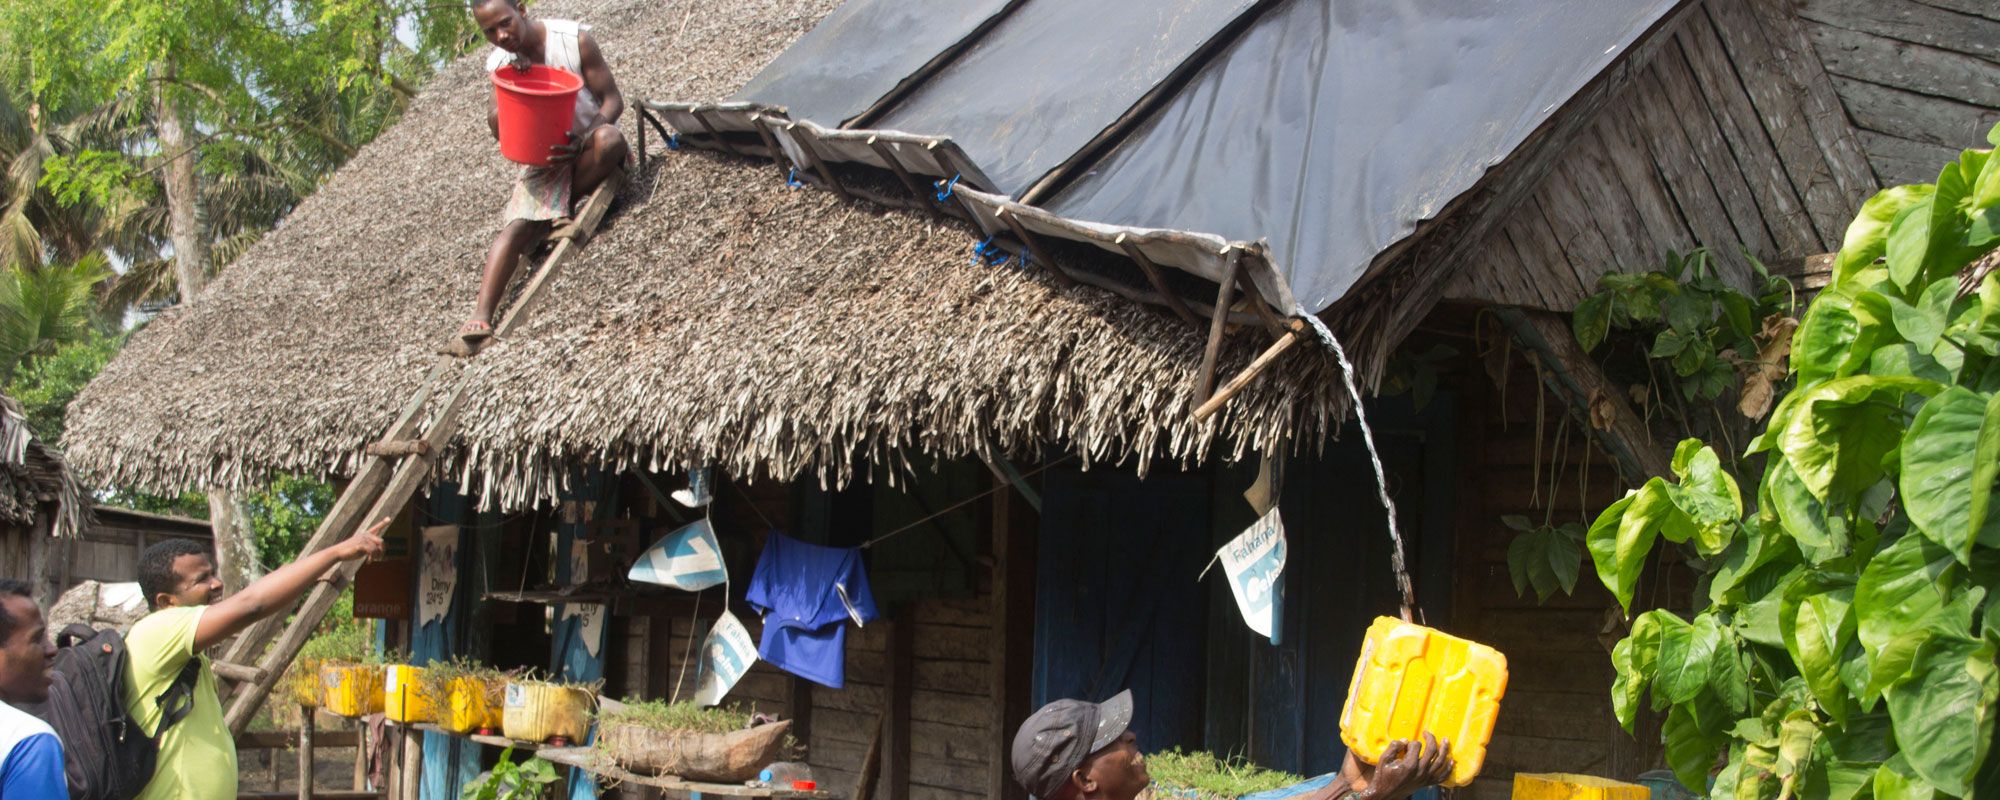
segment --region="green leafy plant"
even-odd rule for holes
[[[535,756],[518,765],[512,761],[513,748],[509,747],[503,750],[493,768],[464,786],[461,792],[461,800],[540,800],[549,796],[559,779],[555,766],[550,762]]]
[[[687,701],[673,703],[657,700],[627,703],[614,710],[604,710],[600,715],[605,721],[623,722],[663,731],[685,731],[699,733],[727,733],[749,727],[753,712],[734,708],[706,707]]]
[[[504,690],[504,680],[508,677],[507,673],[466,656],[459,655],[443,661],[436,661],[423,665],[423,669],[416,679],[417,691],[432,702],[441,706],[448,702],[452,685],[463,679],[478,681],[486,686],[490,699],[497,703]]]
[[[1249,794],[1291,786],[1304,781],[1303,777],[1256,766],[1240,756],[1224,758],[1204,751],[1186,751],[1175,749],[1148,755],[1146,759],[1147,768],[1153,779],[1152,791],[1155,797],[1177,797],[1198,800],[1232,800]]]
[[[1559,590],[1566,594],[1573,592],[1580,570],[1585,532],[1584,524],[1574,522],[1557,525],[1545,524],[1536,527],[1525,515],[1508,515],[1501,517],[1503,524],[1518,533],[1508,548],[1507,558],[1511,579],[1517,595],[1524,595],[1531,587],[1540,601],[1545,602]]]
[[[1756,339],[1761,321],[1773,314],[1789,313],[1793,292],[1788,280],[1770,275],[1762,262],[1749,258],[1758,284],[1754,298],[1729,285],[1720,275],[1707,248],[1698,248],[1685,255],[1669,252],[1662,269],[1640,274],[1608,273],[1599,278],[1599,291],[1579,304],[1572,318],[1573,331],[1586,351],[1594,351],[1615,331],[1632,331],[1651,341],[1646,356],[1668,363],[1682,401],[1714,400],[1732,385],[1740,362],[1758,350]]]
[[[2000,241],[2000,158],[1972,149],[1944,168],[1936,184],[1890,188],[1864,203],[1836,258],[1832,283],[1809,307],[1791,344],[1796,386],[1778,401],[1763,432],[1745,447],[1766,462],[1751,506],[1715,451],[1697,440],[1683,441],[1672,459],[1673,479],[1655,478],[1604,510],[1585,536],[1598,578],[1628,610],[1639,576],[1657,546],[1678,549],[1703,575],[1691,617],[1656,609],[1640,615],[1614,651],[1613,709],[1629,731],[1642,702],[1666,714],[1662,728],[1667,760],[1684,784],[1735,800],[1875,797],[1879,800],[2000,795],[2000,759],[1991,758],[1999,683],[2000,615],[1988,598],[2000,585],[2000,515],[1991,507],[2000,465],[2000,278],[1992,274]]]

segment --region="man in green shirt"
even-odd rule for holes
[[[214,676],[201,652],[225,641],[262,618],[285,612],[318,578],[342,562],[381,554],[383,544],[380,534],[390,521],[386,518],[364,532],[280,567],[226,598],[208,549],[188,540],[166,540],[147,549],[140,559],[138,580],[153,612],[135,623],[126,637],[129,661],[123,695],[128,710],[144,731],[157,731],[164,714],[158,700],[192,659],[201,666],[185,717],[162,734],[156,770],[138,800],[234,800],[237,795],[237,767],[234,741],[225,725]]]

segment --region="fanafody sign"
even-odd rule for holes
[[[1274,507],[1248,529],[1228,543],[1217,553],[1246,623],[1251,629],[1268,638],[1275,644],[1279,644],[1282,618],[1283,572],[1287,555],[1287,545],[1282,521],[1278,509]]]
[[[668,535],[642,553],[628,572],[628,579],[637,582],[650,583],[690,591],[697,591],[722,584],[728,579],[715,536],[708,520],[704,518],[681,528]]]
[[[700,666],[696,684],[696,701],[703,706],[716,706],[758,659],[756,644],[743,624],[732,614],[725,609],[702,643]]]

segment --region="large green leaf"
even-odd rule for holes
[[[1948,795],[1967,796],[1973,779],[1992,740],[1996,694],[2000,696],[2000,671],[1996,671],[1993,642],[1938,635],[1920,647],[1910,677],[1890,688],[1886,698],[1903,756],[1916,773]]]
[[[1890,224],[1903,209],[1929,198],[1935,189],[1930,185],[1906,185],[1884,189],[1864,203],[1846,231],[1833,268],[1833,282],[1836,287],[1845,285],[1856,273],[1884,255]]]
[[[1935,800],[1936,790],[1929,782],[1917,774],[1904,755],[1899,753],[1880,766],[1873,777],[1872,789],[1874,800]]]
[[[1612,311],[1612,294],[1608,292],[1600,292],[1589,297],[1577,305],[1572,318],[1572,328],[1580,346],[1587,352],[1595,349],[1604,339],[1610,326]]]
[[[1703,696],[1701,702],[1678,703],[1670,709],[1662,728],[1668,764],[1683,785],[1705,794],[1709,773],[1722,749],[1730,741],[1725,729],[1704,724],[1711,718],[1719,718],[1719,710],[1711,697]]]
[[[1793,337],[1790,365],[1797,378],[1797,385],[1803,388],[1850,373],[1855,364],[1865,363],[1865,354],[1857,360],[1853,346],[1861,327],[1853,309],[1854,301],[1846,296],[1835,294],[1823,294],[1809,307]]]
[[[1845,517],[1829,514],[1824,503],[1811,492],[1799,478],[1788,461],[1780,458],[1771,460],[1767,465],[1762,499],[1769,512],[1774,515],[1784,531],[1794,538],[1802,550],[1816,557],[1815,561],[1845,552],[1848,545],[1848,531]]]
[[[1668,486],[1663,479],[1654,477],[1638,490],[1615,502],[1594,521],[1586,536],[1586,544],[1601,582],[1613,593],[1628,614],[1638,578],[1656,538],[1663,534],[1672,541],[1683,542],[1693,535],[1694,523],[1672,501]]]
[[[1767,517],[1761,515],[1746,523],[1744,535],[1735,538],[1727,548],[1710,579],[1709,592],[1710,602],[1718,605],[1745,600],[1737,590],[1751,574],[1782,555],[1793,553],[1792,549],[1783,538],[1783,527],[1774,515]]]
[[[1711,674],[1717,650],[1723,645],[1725,634],[1712,614],[1701,614],[1690,624],[1685,626],[1663,625],[1655,687],[1655,691],[1668,702],[1678,704],[1690,701],[1704,690]]]
[[[1878,693],[1908,674],[1919,645],[1931,636],[1932,619],[1945,607],[1947,593],[1957,582],[1959,573],[1952,553],[1922,535],[1906,534],[1875,555],[1861,572],[1853,595],[1858,635],[1867,654],[1870,677],[1868,693]]]
[[[1847,587],[1807,595],[1781,609],[1781,625],[1787,649],[1820,706],[1836,721],[1844,724],[1847,718],[1848,697],[1839,672],[1843,653],[1854,634],[1855,623],[1850,611],[1853,599],[1853,588]]]
[[[1704,555],[1714,555],[1723,551],[1729,543],[1743,512],[1740,490],[1734,478],[1724,470],[1716,453],[1696,439],[1687,439],[1678,446],[1673,462],[1673,470],[1682,479],[1672,496],[1678,506],[1695,525],[1694,537],[1699,551]]]
[[[1902,445],[1900,490],[1910,519],[1925,536],[1950,550],[1962,564],[1970,564],[1973,544],[1987,520],[1996,477],[2000,477],[2000,393],[1987,398],[1955,385],[1928,400],[1917,414]]]
[[[1729,714],[1741,714],[1748,711],[1753,700],[1749,674],[1744,665],[1745,654],[1738,648],[1737,640],[1729,628],[1725,628],[1713,660],[1710,673],[1709,686]]]
[[[1622,727],[1631,732],[1637,709],[1644,691],[1656,669],[1662,634],[1662,617],[1669,619],[1672,624],[1686,626],[1683,622],[1666,612],[1657,610],[1642,614],[1632,623],[1631,632],[1614,647],[1613,660],[1617,675],[1612,690],[1614,712]]]
[[[1936,198],[1934,194],[1899,212],[1890,227],[1885,258],[1890,278],[1898,286],[1907,290],[1923,279],[1926,260],[1931,242],[1931,227],[1933,202]]]
[[[1780,438],[1780,448],[1803,483],[1818,498],[1824,501],[1836,482],[1857,494],[1882,476],[1882,458],[1897,446],[1903,432],[1901,401],[1907,393],[1932,395],[1945,388],[1935,382],[1915,378],[1858,375],[1833,380],[1808,390]]]

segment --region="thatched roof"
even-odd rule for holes
[[[45,511],[51,514],[49,532],[56,536],[76,536],[92,520],[91,506],[86,493],[66,464],[61,454],[34,437],[19,404],[12,398],[0,393],[0,525],[11,527],[33,527]]]
[[[1049,444],[1108,460],[1199,459],[1325,436],[1338,416],[1337,372],[1318,348],[1300,347],[1214,419],[1194,424],[1189,397],[1203,336],[1181,320],[1091,288],[1055,289],[1042,274],[968,264],[971,229],[929,213],[881,208],[821,191],[788,189],[769,164],[686,150],[657,156],[601,233],[559,279],[531,324],[470,362],[477,386],[449,469],[471,489],[512,506],[547,496],[565,468],[585,464],[674,468],[713,462],[737,474],[843,476],[856,456],[889,462],[897,448],[960,456],[991,442],[1020,455]],[[161,490],[258,484],[276,470],[327,476],[350,472],[418,384],[467,310],[512,175],[484,128],[489,93],[475,52],[437,76],[398,124],[351,161],[194,301],[167,311],[140,333],[72,406],[67,445],[73,463],[96,481]],[[591,22],[628,98],[722,98],[836,4],[833,0],[742,0],[721,6],[677,0],[551,0],[536,12]],[[1250,359],[1268,336],[1235,335],[1221,362],[1225,377]]]

